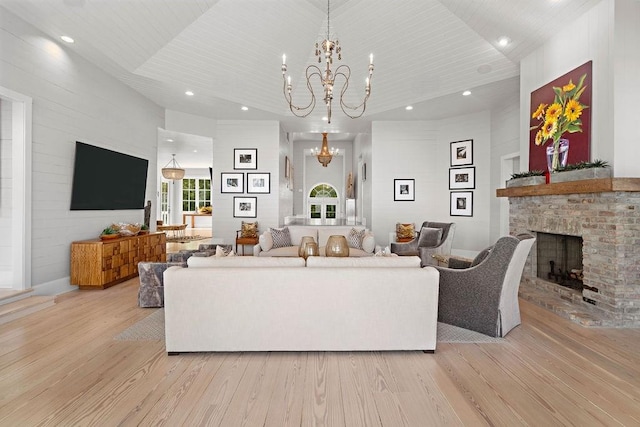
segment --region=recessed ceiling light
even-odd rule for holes
[[[174,142],[174,140],[172,139],[168,139],[165,141],[170,142]]]
[[[327,121],[328,119],[329,118],[325,116],[323,117],[322,118],[323,121]]]
[[[198,152],[197,149],[194,149],[193,152],[196,153]]]
[[[74,43],[74,39],[71,37],[64,35],[60,37],[64,42],[69,43]]]
[[[241,110],[246,111],[249,109],[247,108],[249,107],[243,106],[242,105]]]
[[[413,110],[413,106],[409,105],[405,107],[405,111],[406,110],[408,111]]]
[[[195,93],[189,90],[185,92],[185,95],[189,96],[193,96],[194,94]]]
[[[505,36],[498,38],[498,42],[499,46],[504,47],[505,47],[510,44],[511,40],[509,37]]]
[[[465,90],[462,94],[463,96],[467,96],[471,95],[471,91],[467,90]]]

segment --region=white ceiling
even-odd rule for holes
[[[304,119],[293,117],[284,99],[281,60],[285,52],[297,103],[306,104],[304,74],[307,65],[315,62],[315,43],[327,33],[327,4],[324,0],[0,0],[1,5],[56,40],[65,33],[77,41],[66,47],[78,53],[163,107],[216,119],[265,119],[281,121],[286,131],[297,138],[310,139],[309,133],[325,131],[343,134],[369,132],[371,120],[427,120],[484,110],[519,97],[519,61],[540,45],[571,17],[577,17],[601,0],[332,0],[330,15],[331,33],[339,38],[344,64],[351,66],[352,76],[348,97],[354,105],[363,94],[370,52],[374,54],[375,69],[372,81],[372,91],[364,118],[354,120],[344,117],[335,99],[331,125],[320,119],[326,113],[321,98],[313,114]],[[513,42],[504,48],[498,46],[497,39],[506,34]],[[471,96],[460,96],[464,90],[472,90]],[[192,90],[196,96],[186,97],[185,90]],[[413,111],[405,111],[406,105],[414,105]],[[240,106],[249,106],[249,111],[241,111]]]

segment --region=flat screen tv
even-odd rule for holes
[[[71,204],[71,210],[111,210],[144,209],[148,165],[148,160],[101,148],[77,141],[76,145]]]

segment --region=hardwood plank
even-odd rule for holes
[[[277,376],[278,380],[273,387],[268,413],[265,422],[265,427],[271,426],[275,427],[296,426],[301,426],[302,408],[302,394],[305,386],[304,382],[308,359],[308,353],[304,352],[288,352],[277,355],[281,361]]]
[[[640,329],[584,328],[525,301],[521,301],[523,324],[513,330],[502,344],[439,344],[434,355],[415,352],[197,353],[168,357],[162,341],[115,341],[114,336],[153,311],[136,307],[137,278],[103,291],[75,291],[58,297],[56,305],[0,326],[0,425],[39,425],[262,425],[271,426],[327,425],[372,426],[455,425],[640,425]]]

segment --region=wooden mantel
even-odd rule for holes
[[[551,195],[576,194],[612,192],[640,192],[640,178],[601,178],[593,179],[554,183],[497,189],[496,192],[497,197],[521,197]]]

